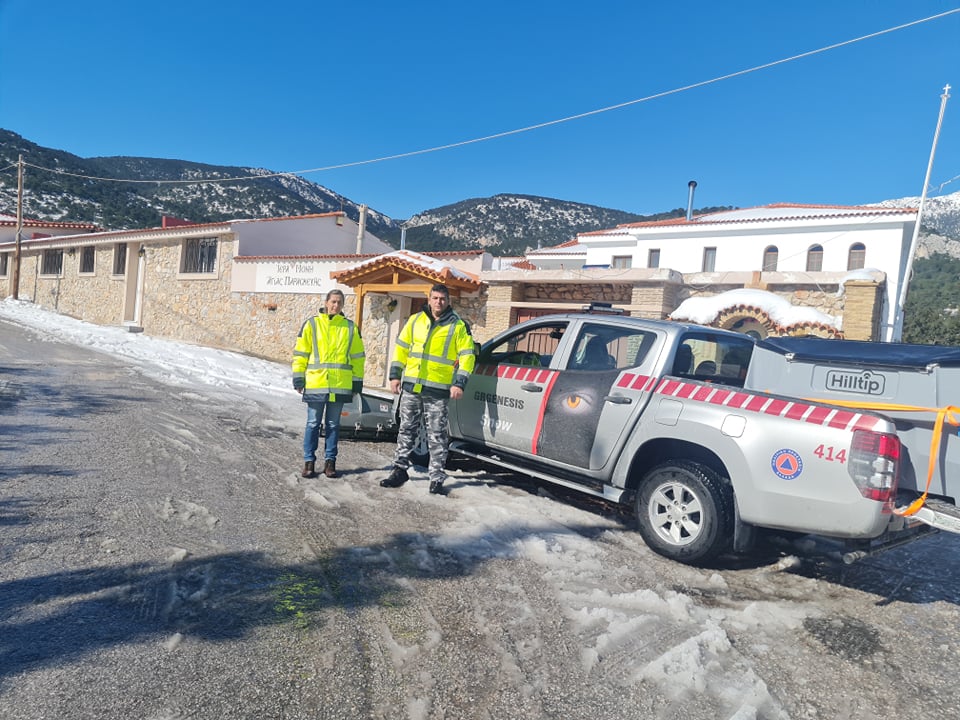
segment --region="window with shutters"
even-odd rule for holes
[[[855,270],[865,268],[865,246],[861,243],[855,243],[850,246],[848,257],[848,263],[847,270]]]
[[[81,249],[81,258],[79,272],[82,274],[93,274],[95,271],[95,251],[93,246],[86,246]]]
[[[63,253],[62,249],[47,249],[43,251],[41,270],[41,275],[61,275],[63,264]]]
[[[112,275],[119,276],[125,275],[127,254],[127,243],[119,243],[114,246],[113,266]]]
[[[716,247],[705,247],[703,252],[702,272],[714,272],[716,263]]]
[[[218,240],[215,236],[210,238],[191,238],[184,241],[181,254],[180,272],[187,274],[210,274],[215,273],[218,247]]]
[[[822,270],[823,252],[823,247],[820,245],[813,245],[808,249],[806,267],[807,272],[818,272]]]
[[[778,248],[775,246],[769,246],[764,250],[762,262],[762,272],[774,272],[777,270],[778,258]]]

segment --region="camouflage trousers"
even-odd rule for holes
[[[409,456],[416,446],[421,433],[421,424],[425,427],[427,444],[430,456],[428,472],[429,480],[442,482],[446,479],[445,468],[448,452],[448,398],[438,398],[404,392],[400,399],[399,407],[400,423],[394,461],[394,466],[406,469],[410,467],[411,462]]]

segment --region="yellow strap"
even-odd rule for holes
[[[844,401],[829,399],[807,399],[808,401],[829,404],[847,408],[883,411],[916,412],[925,412],[936,413],[936,420],[934,424],[930,450],[930,457],[925,490],[921,496],[904,509],[895,508],[893,512],[898,515],[905,516],[913,515],[922,508],[927,497],[936,465],[936,461],[939,449],[940,439],[945,422],[954,426],[960,426],[960,407],[948,405],[941,408],[932,408],[898,404]]]

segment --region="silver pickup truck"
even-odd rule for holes
[[[527,320],[483,345],[462,400],[450,403],[451,451],[634,508],[640,534],[654,551],[683,563],[699,564],[727,551],[747,551],[761,527],[836,539],[848,561],[940,529],[960,532],[955,493],[946,481],[939,482],[920,513],[905,515],[903,507],[923,493],[916,477],[926,478],[926,467],[909,473],[912,481],[900,487],[908,449],[901,436],[908,424],[884,412],[843,406],[809,381],[817,371],[795,372],[788,383],[785,362],[822,368],[824,364],[740,334],[695,325],[593,313],[570,313]]]

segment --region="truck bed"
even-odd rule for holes
[[[829,402],[855,403],[859,407],[887,416],[894,421],[904,450],[899,488],[915,495],[924,492],[938,408],[960,405],[960,348],[811,338],[777,337],[758,342],[745,381],[746,388]],[[930,493],[954,500],[960,497],[960,438],[955,425],[943,423]]]

